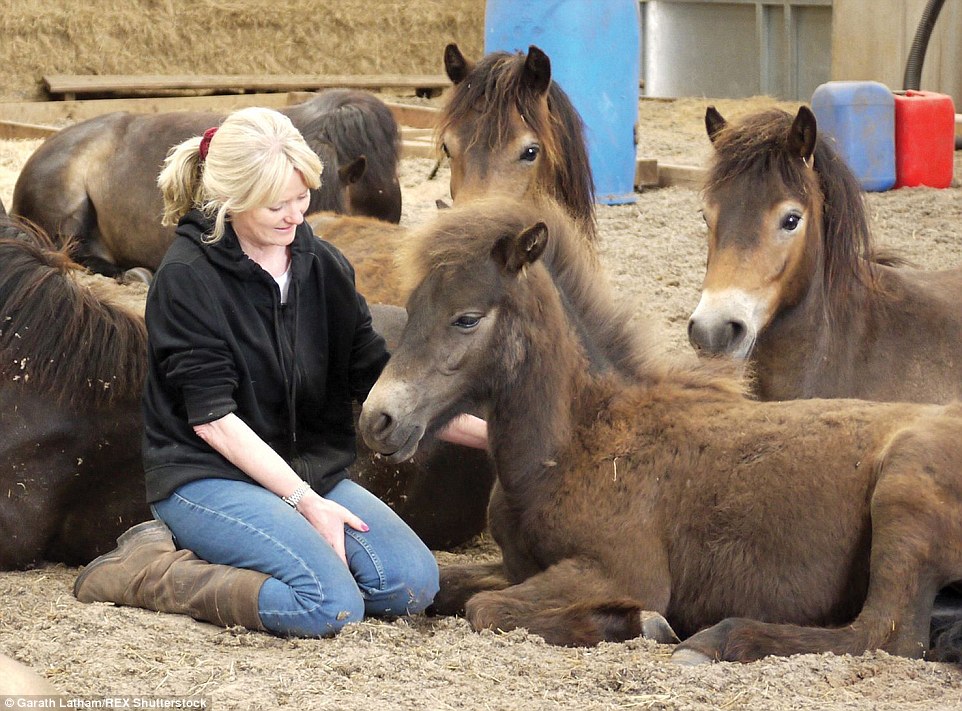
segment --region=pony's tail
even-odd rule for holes
[[[195,207],[202,204],[202,175],[200,149],[201,136],[190,138],[170,149],[158,178],[157,183],[163,197],[164,207],[161,223],[166,226],[176,225],[181,217]]]
[[[946,625],[942,626],[933,625],[930,649],[926,656],[926,660],[958,664],[962,664],[962,619],[956,619]]]

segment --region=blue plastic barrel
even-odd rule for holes
[[[895,110],[895,98],[890,89],[883,84],[872,81],[832,81],[818,86],[813,93],[811,103],[820,136],[833,140],[837,151],[858,178],[863,189],[867,191],[883,191],[891,189],[896,183]]]
[[[607,204],[620,204],[635,202],[634,183],[636,156],[634,129],[638,115],[640,67],[640,18],[638,0],[487,0],[485,18],[485,51],[526,51],[533,43],[550,57],[552,77],[568,95],[583,119],[597,202]]]

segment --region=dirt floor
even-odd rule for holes
[[[186,618],[102,604],[82,605],[71,596],[76,570],[55,565],[29,571],[0,573],[0,650],[31,666],[64,692],[75,695],[205,696],[216,709],[314,708],[453,709],[659,709],[664,710],[741,709],[832,709],[924,710],[962,708],[962,668],[903,659],[875,652],[860,656],[806,655],[747,664],[717,664],[694,668],[676,667],[669,662],[670,647],[639,640],[589,649],[559,649],[523,632],[477,634],[461,619],[412,618],[391,622],[367,621],[353,626],[332,640],[288,640],[242,630],[224,630]],[[662,330],[667,348],[679,357],[691,357],[685,335],[686,319],[698,300],[705,259],[705,237],[697,189],[678,187],[644,191],[633,205],[598,208],[604,261],[620,294],[637,302],[637,320],[649,320]],[[962,264],[962,163],[956,155],[956,182],[950,190],[905,189],[867,196],[878,239],[927,269]],[[702,124],[706,100],[642,101],[639,154],[670,163],[699,165],[711,151]],[[435,198],[447,195],[446,172],[429,182],[432,160],[404,160],[405,224],[431,219]],[[0,198],[8,205],[17,170],[37,142],[0,142]],[[460,552],[437,554],[441,562],[493,556],[491,542],[482,540]],[[770,101],[715,101],[730,119]]]

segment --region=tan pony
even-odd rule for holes
[[[596,367],[566,300],[575,293],[583,304],[594,303],[591,321],[627,328],[628,319],[570,245],[583,239],[576,230],[523,203],[501,200],[455,207],[417,233],[408,263],[415,284],[407,304],[409,320],[389,364],[363,406],[360,430],[372,448],[400,461],[415,454],[422,436],[464,408],[481,408],[489,422],[490,449],[498,480],[490,505],[490,527],[504,559],[498,564],[444,567],[438,612],[464,612],[474,628],[508,630],[524,626],[554,644],[582,645],[626,639],[641,633],[645,611],[663,615],[684,641],[674,651],[676,661],[738,660],[811,652],[859,653],[874,648],[914,658],[929,652],[931,608],[938,588],[962,578],[962,406],[877,403],[844,400],[761,403],[744,396],[739,383],[717,374],[713,366],[673,364],[639,350],[635,377]],[[938,654],[959,653],[958,639],[946,635]]]
[[[476,62],[466,59],[454,43],[444,48],[445,69],[454,86],[447,93],[434,133],[440,151],[449,159],[451,170],[450,191],[455,204],[497,193],[558,202],[580,225],[587,240],[593,244],[596,238],[593,182],[581,118],[563,89],[551,79],[550,57],[533,45],[527,53],[493,52]],[[407,239],[407,229],[368,219],[324,214],[310,218],[314,231],[340,248],[357,270],[357,287],[371,303],[403,304],[401,281],[394,257]]]
[[[732,126],[711,106],[706,113],[706,127],[716,150],[704,192],[704,211],[709,229],[708,261],[701,300],[689,320],[689,339],[698,352],[746,360],[752,365],[754,393],[767,400],[819,397],[853,397],[886,401],[947,402],[962,397],[962,268],[928,272],[881,262],[873,244],[867,212],[857,179],[828,141],[818,138],[815,115],[804,105],[794,117],[779,110],[761,111]]]

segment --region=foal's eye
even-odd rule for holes
[[[522,161],[529,162],[534,162],[539,154],[540,152],[540,146],[537,144],[532,144],[524,148],[519,159]]]
[[[791,232],[797,229],[802,219],[801,215],[797,213],[790,213],[784,217],[781,225],[781,229],[788,232]]]
[[[446,158],[450,158],[450,152],[445,142],[441,144],[441,149]]]
[[[471,330],[477,327],[481,320],[480,315],[470,314],[463,314],[454,320],[453,325],[458,329],[466,331]]]

